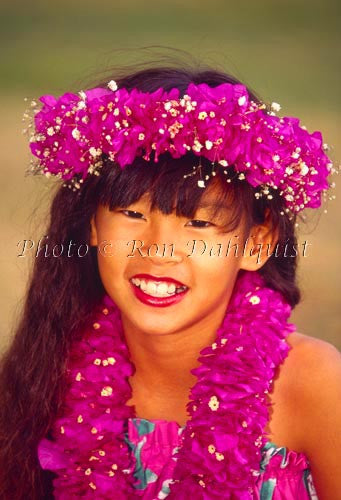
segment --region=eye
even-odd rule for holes
[[[194,225],[194,227],[199,228],[201,228],[213,226],[213,224],[211,222],[202,220],[193,220],[189,222],[192,223],[198,223],[198,225]]]
[[[125,215],[126,215],[130,218],[136,218],[138,219],[143,217],[143,214],[140,213],[136,211],[128,210],[120,210],[119,212],[124,214]],[[131,214],[133,215],[130,215]]]

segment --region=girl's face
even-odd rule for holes
[[[136,202],[125,208],[117,207],[112,211],[101,204],[91,222],[91,245],[97,245],[99,270],[104,289],[121,310],[122,321],[126,328],[131,328],[149,335],[184,334],[196,331],[216,331],[224,316],[236,279],[239,269],[253,269],[248,256],[243,256],[244,234],[241,226],[229,233],[222,233],[223,224],[228,216],[227,208],[223,207],[217,216],[213,219],[209,208],[216,199],[215,192],[209,189],[202,197],[200,206],[193,219],[176,216],[174,212],[167,216],[158,210],[150,211],[149,195],[145,194]],[[183,284],[186,288],[184,292],[174,295],[174,288]],[[158,278],[166,278],[169,280],[158,289]],[[166,294],[168,298],[152,297],[156,293]],[[238,252],[235,256],[235,247],[238,243]],[[142,280],[141,274],[150,276]],[[169,305],[163,305],[167,299]],[[230,249],[226,257],[228,245]]]

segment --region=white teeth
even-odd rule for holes
[[[174,294],[179,292],[185,290],[186,286],[178,287],[178,289],[174,283],[169,284],[165,282],[159,283],[143,279],[134,278],[131,280],[134,285],[138,286],[146,293],[152,296],[157,297],[167,297]]]
[[[176,289],[176,287],[174,283],[173,283],[169,285],[167,285],[168,291],[168,293],[174,293]]]
[[[167,293],[168,289],[170,289],[166,283],[162,283],[156,286],[154,291],[156,291],[160,293]],[[174,285],[174,290],[171,291],[175,291],[175,287]],[[150,284],[149,282],[148,287]]]
[[[147,284],[146,291],[149,294],[155,294],[155,293],[157,289],[158,288],[156,284],[152,282],[148,282]]]

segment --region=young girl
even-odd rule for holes
[[[37,109],[29,146],[36,160],[30,171],[58,177],[44,248],[35,254],[34,270],[28,290],[23,314],[12,344],[1,363],[1,442],[0,497],[6,499],[133,499],[317,499],[328,500],[341,498],[340,480],[341,365],[339,352],[330,344],[298,332],[288,317],[301,298],[296,281],[296,263],[300,250],[295,233],[300,212],[306,207],[318,208],[326,194],[333,169],[318,132],[310,134],[293,118],[278,118],[279,105],[265,106],[253,93],[235,79],[219,71],[154,66],[114,78],[84,92],[41,96],[42,108]]]

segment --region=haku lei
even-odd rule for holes
[[[328,182],[329,175],[337,172],[326,152],[329,146],[324,143],[320,132],[309,133],[297,118],[275,116],[280,106],[274,102],[270,111],[264,103],[259,104],[251,100],[246,87],[240,84],[225,83],[212,88],[206,84],[190,84],[182,98],[178,89],[174,88],[167,92],[162,87],[151,93],[133,89],[117,88],[116,82],[110,81],[107,89],[99,87],[80,92],[76,94],[68,92],[58,98],[51,95],[43,95],[39,99],[42,104],[40,110],[37,101],[32,101],[35,115],[25,132],[30,132],[30,148],[34,157],[28,172],[54,176],[64,179],[64,185],[77,190],[89,174],[100,174],[104,155],[123,168],[133,162],[136,157],[142,157],[147,161],[158,161],[159,155],[166,152],[177,159],[190,151],[196,155],[206,157],[227,175],[232,164],[240,180],[245,180],[258,189],[254,196],[272,199],[274,194],[270,189],[277,190],[283,198],[286,212],[298,212],[307,207],[319,208],[322,194],[325,200],[328,188],[335,185]],[[199,179],[198,186],[205,187],[204,179]],[[23,117],[29,117],[28,110]]]
[[[270,390],[276,368],[282,363],[290,350],[285,337],[295,329],[295,325],[287,322],[292,310],[281,293],[266,286],[262,277],[256,271],[242,271],[238,276],[224,319],[216,334],[215,342],[201,351],[198,361],[202,364],[190,372],[197,376],[197,381],[191,390],[187,410],[190,416],[181,438],[182,442],[174,457],[176,461],[173,478],[167,499],[227,499],[250,500],[259,469],[262,447],[266,441],[265,427],[269,418],[269,402],[267,394]],[[39,457],[45,468],[55,472],[57,476],[53,481],[55,499],[68,500],[77,498],[130,500],[144,494],[134,489],[134,475],[135,459],[124,440],[128,417],[136,417],[134,407],[125,404],[133,394],[128,379],[135,371],[124,337],[119,309],[109,296],[105,295],[101,304],[94,312],[93,321],[82,333],[82,337],[73,343],[67,367],[68,387],[62,411],[56,418],[51,431],[52,440],[44,437],[38,445]]]

